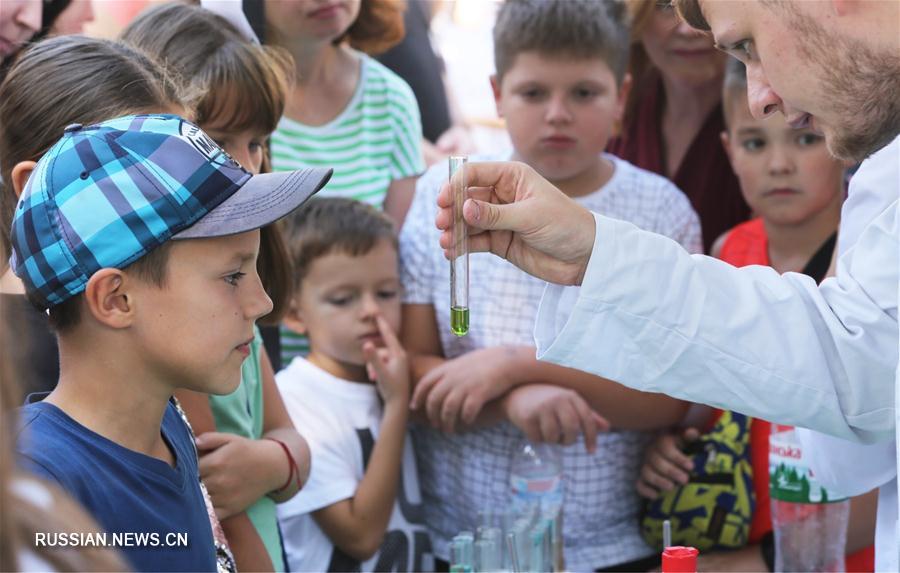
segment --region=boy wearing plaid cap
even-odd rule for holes
[[[260,228],[291,212],[326,183],[331,171],[319,169],[251,176],[194,125],[172,114],[122,117],[91,126],[71,125],[58,143],[36,164],[13,217],[11,269],[24,281],[29,299],[48,313],[59,339],[61,375],[57,389],[45,396],[31,396],[22,411],[17,447],[25,465],[39,475],[58,483],[85,506],[108,533],[105,543],[117,545],[136,570],[216,570],[215,550],[199,482],[196,452],[190,432],[169,398],[177,387],[220,395],[234,391],[240,380],[241,364],[248,354],[255,320],[272,308],[255,270]],[[285,479],[297,479],[296,464],[285,462]]]

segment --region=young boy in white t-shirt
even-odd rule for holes
[[[447,544],[458,531],[475,527],[478,511],[502,508],[508,503],[511,456],[523,439],[573,445],[562,449],[565,494],[563,528],[565,565],[568,570],[647,570],[659,554],[643,542],[637,525],[641,503],[634,490],[645,446],[653,436],[650,431],[681,420],[686,404],[663,395],[634,392],[608,380],[535,360],[533,333],[538,304],[546,284],[497,257],[481,253],[470,256],[470,332],[462,338],[451,335],[449,320],[449,264],[438,246],[436,195],[447,180],[447,165],[438,165],[420,178],[414,201],[399,238],[404,295],[402,339],[409,353],[416,387],[411,403],[431,423],[414,429],[426,519],[438,559],[448,559]],[[514,148],[511,154],[486,158],[523,161],[587,208],[668,236],[692,252],[701,252],[699,221],[687,198],[671,182],[603,152],[622,112],[630,82],[625,73],[629,41],[620,3],[550,0],[543,2],[509,0],[500,7],[494,33],[496,75],[492,80],[498,112],[504,119]],[[617,430],[603,435],[595,453],[591,451],[599,422],[591,408],[608,419]],[[455,434],[459,426],[478,421],[479,429]]]
[[[349,199],[317,199],[285,221],[286,238],[292,261],[295,292],[286,325],[309,338],[311,351],[307,358],[297,357],[275,378],[294,425],[308,440],[312,458],[310,479],[298,495],[277,507],[289,569],[296,571],[421,571],[433,568],[430,539],[424,528],[414,455],[405,434],[410,390],[407,357],[395,334],[400,324],[400,289],[397,240],[392,222],[375,208]]]

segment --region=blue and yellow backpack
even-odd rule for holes
[[[689,482],[668,492],[645,505],[641,520],[642,535],[647,543],[659,550],[663,549],[662,529],[664,520],[670,520],[673,544],[695,547],[702,552],[718,549],[736,549],[744,546],[748,539],[755,503],[749,443],[751,418],[741,414],[725,411],[711,430],[686,446],[685,453],[693,459],[694,465]]]

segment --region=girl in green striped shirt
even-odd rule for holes
[[[401,227],[415,190],[415,180],[425,167],[421,147],[422,135],[420,114],[414,95],[405,81],[362,51],[378,53],[399,42],[403,35],[402,5],[394,0],[315,0],[300,2],[266,0],[264,4],[265,42],[283,47],[292,54],[296,68],[296,82],[290,91],[284,115],[271,139],[272,166],[276,170],[292,170],[300,167],[325,166],[335,169],[333,177],[319,195],[352,198],[382,208]],[[306,338],[281,328],[282,367],[295,356],[309,353]]]

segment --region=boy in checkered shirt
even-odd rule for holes
[[[424,174],[400,237],[401,275],[405,287],[402,330],[416,385],[411,404],[423,422],[414,431],[426,520],[439,558],[448,559],[448,541],[459,531],[473,528],[479,510],[507,507],[511,456],[523,438],[561,444],[564,475],[564,554],[567,570],[624,569],[651,565],[653,550],[644,543],[638,531],[639,500],[634,490],[643,450],[653,435],[647,431],[679,422],[687,405],[665,396],[639,393],[587,374],[536,361],[532,330],[544,283],[491,254],[473,254],[470,259],[470,331],[464,338],[452,336],[449,321],[449,264],[437,248],[436,197],[447,176],[447,165],[438,165]],[[673,238],[691,252],[701,252],[700,223],[687,198],[669,181],[603,152],[621,114],[631,81],[625,74],[629,38],[619,2],[507,0],[500,9],[494,31],[496,74],[491,80],[499,115],[504,118],[513,146],[512,152],[474,160],[522,160],[585,207]],[[603,423],[598,411],[617,429],[596,439]]]
[[[236,389],[253,334],[253,322],[272,309],[256,271],[260,228],[291,212],[324,184],[331,171],[317,170],[251,176],[194,125],[175,115],[139,115],[118,118],[90,126],[74,124],[39,161],[16,166],[32,170],[13,217],[11,269],[23,280],[29,300],[48,313],[59,343],[61,373],[57,389],[44,396],[31,395],[22,410],[17,450],[25,467],[59,485],[85,506],[136,570],[216,570],[216,553],[199,481],[197,458],[191,434],[170,399],[177,388],[223,395]],[[285,463],[285,477],[295,471],[296,464]]]

